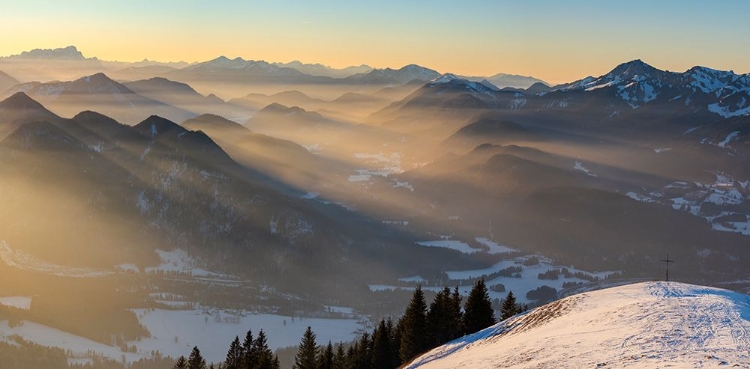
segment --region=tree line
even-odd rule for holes
[[[484,279],[475,282],[462,308],[462,298],[457,287],[452,290],[447,287],[438,292],[428,308],[421,286],[417,286],[404,313],[395,324],[391,318],[381,319],[372,332],[365,332],[355,341],[347,345],[340,343],[334,346],[330,341],[325,345],[317,345],[315,332],[309,326],[304,333],[294,359],[293,369],[389,369],[399,367],[425,352],[462,336],[475,333],[496,323],[495,313]],[[255,340],[249,330],[243,343],[237,338],[230,344],[225,361],[217,365],[206,366],[205,360],[201,357],[199,349],[195,347],[188,358],[179,357],[172,369],[276,369],[280,367],[278,357],[268,349],[265,334],[262,329]],[[503,301],[498,319],[504,320],[524,310],[510,291]]]

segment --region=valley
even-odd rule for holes
[[[69,364],[94,364],[99,357],[131,365],[141,359],[176,358],[198,345],[209,363],[222,361],[232,337],[263,329],[273,350],[295,346],[308,325],[316,331],[320,342],[351,342],[386,317],[398,317],[417,285],[431,299],[448,286],[466,297],[477,280],[485,280],[495,310],[512,290],[519,303],[532,308],[597,286],[662,279],[665,257],[675,258],[669,275],[678,280],[749,292],[750,180],[750,76],[696,66],[682,73],[660,70],[639,60],[622,63],[604,75],[556,85],[521,76],[463,77],[410,64],[400,69],[328,70],[328,75],[305,74],[313,65],[272,63],[223,57],[187,65],[103,63],[66,48],[0,58],[0,70],[7,72],[0,98],[0,341],[13,345],[23,342],[64,349]]]

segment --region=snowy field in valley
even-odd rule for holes
[[[482,251],[483,250],[473,248],[469,245],[463,242],[455,240],[436,240],[434,241],[424,241],[416,242],[417,245],[428,247],[432,247],[445,248],[454,250],[458,251],[462,253],[470,254]]]
[[[29,310],[31,306],[31,301],[32,301],[31,297],[15,296],[11,296],[9,297],[0,297],[0,305],[17,308],[18,309]]]
[[[110,271],[98,270],[90,268],[80,268],[56,264],[38,258],[30,254],[20,250],[14,250],[4,241],[0,239],[0,260],[8,266],[24,270],[29,270],[51,275],[70,277],[99,277],[114,274]]]
[[[17,335],[27,341],[36,343],[43,346],[52,347],[57,347],[71,352],[76,356],[80,356],[92,352],[98,355],[110,358],[114,360],[121,361],[124,356],[127,361],[134,361],[143,358],[145,355],[134,353],[123,353],[119,347],[111,346],[40,324],[28,321],[24,321],[21,325],[10,327],[7,320],[0,320],[0,341],[8,342],[12,342],[9,337],[12,335]]]
[[[140,322],[151,332],[151,337],[127,343],[137,347],[137,353],[123,353],[119,347],[107,345],[44,325],[26,321],[17,326],[10,327],[8,320],[0,320],[0,342],[11,342],[10,336],[17,335],[27,341],[50,347],[58,347],[70,351],[74,360],[85,360],[92,353],[119,361],[124,359],[129,362],[150,356],[152,351],[157,350],[163,354],[174,357],[189,355],[191,348],[197,345],[208,362],[217,362],[224,359],[230,343],[236,335],[243,339],[250,328],[255,336],[262,329],[266,332],[269,346],[273,351],[278,348],[298,345],[306,327],[311,326],[316,334],[318,343],[337,342],[347,342],[356,338],[356,331],[362,327],[356,319],[330,319],[304,318],[265,314],[247,314],[243,316],[221,313],[210,315],[199,310],[185,310],[135,309]],[[331,307],[331,311],[336,311],[344,314],[353,312],[350,308],[341,307]]]
[[[556,265],[549,259],[539,255],[532,256],[521,256],[499,262],[486,269],[455,271],[445,271],[450,281],[446,284],[451,288],[458,284],[462,284],[458,291],[467,296],[471,288],[471,279],[485,278],[490,297],[502,299],[506,297],[508,291],[513,291],[518,302],[525,303],[532,302],[526,298],[526,293],[542,286],[549,286],[559,291],[563,290],[565,282],[589,283],[589,279],[604,280],[607,276],[615,272],[610,271],[598,272],[590,272],[570,267]],[[412,283],[422,283],[424,290],[439,292],[443,287],[428,287],[424,286],[428,281],[418,276],[400,278],[399,282]],[[414,286],[400,286],[381,284],[372,284],[368,286],[371,291],[381,291],[402,289],[407,290],[413,290]],[[558,270],[567,269],[570,276],[566,277],[562,274],[558,275],[556,279],[540,279],[538,275]],[[506,276],[497,276],[496,274],[509,268],[513,268],[518,271]],[[504,292],[493,291],[492,287],[502,284],[505,288]],[[535,258],[539,262],[534,264],[529,263],[530,258]],[[585,275],[588,279],[579,278],[573,274]],[[457,241],[441,241],[445,242],[459,242]],[[516,251],[509,248],[507,250]]]
[[[458,339],[431,351],[412,362],[407,368],[496,368],[500,367],[525,368],[651,368],[668,367],[691,368],[720,367],[747,367],[750,362],[750,296],[720,289],[670,282],[645,282],[575,295],[546,305],[515,317],[472,335]]]
[[[149,330],[152,337],[128,343],[138,347],[139,351],[146,353],[152,350],[158,350],[164,354],[176,357],[180,355],[188,355],[192,346],[198,346],[205,358],[209,361],[224,360],[230,342],[238,335],[241,340],[250,328],[255,336],[262,328],[266,334],[269,346],[273,350],[283,347],[298,345],[305,329],[310,326],[316,334],[318,343],[350,341],[356,338],[355,333],[360,326],[356,319],[330,319],[304,318],[265,314],[232,315],[224,313],[207,314],[199,310],[180,310],[182,311],[136,309],[135,312],[141,324]]]
[[[227,277],[227,276],[202,269],[197,267],[198,262],[185,251],[180,249],[176,249],[168,251],[157,249],[156,252],[159,256],[161,260],[161,264],[155,267],[148,267],[144,269],[148,273],[153,273],[158,271],[165,272],[186,272],[193,276],[218,277]]]

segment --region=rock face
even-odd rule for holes
[[[412,362],[407,368],[484,368],[511,367],[515,368],[654,367],[668,363],[680,367],[724,366],[744,366],[750,359],[750,297],[736,292],[701,286],[669,282],[647,282],[588,292],[568,297],[519,315],[472,335],[461,338],[435,349]]]

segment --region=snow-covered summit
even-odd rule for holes
[[[659,367],[665,364],[680,367],[746,366],[750,361],[750,296],[722,289],[671,282],[646,282],[579,294],[540,307],[469,336],[465,336],[433,350],[413,361],[407,368],[491,368],[502,367],[525,368]]]
[[[495,93],[499,91],[494,85],[471,81],[457,76],[451,73],[446,73],[434,79],[425,87],[432,88],[451,89],[468,93],[477,97],[480,95],[485,95],[495,99]]]
[[[637,108],[652,101],[659,100],[693,106],[726,117],[745,115],[750,114],[750,74],[738,75],[731,71],[723,71],[697,66],[681,73],[660,70],[640,60],[635,60],[619,65],[608,73],[599,77],[591,77],[556,87],[560,91],[581,91],[590,92],[606,90],[619,97],[633,108]]]
[[[454,74],[450,73],[446,73],[431,81],[432,84],[436,84],[445,83],[451,82],[455,80],[461,80],[459,77]]]

